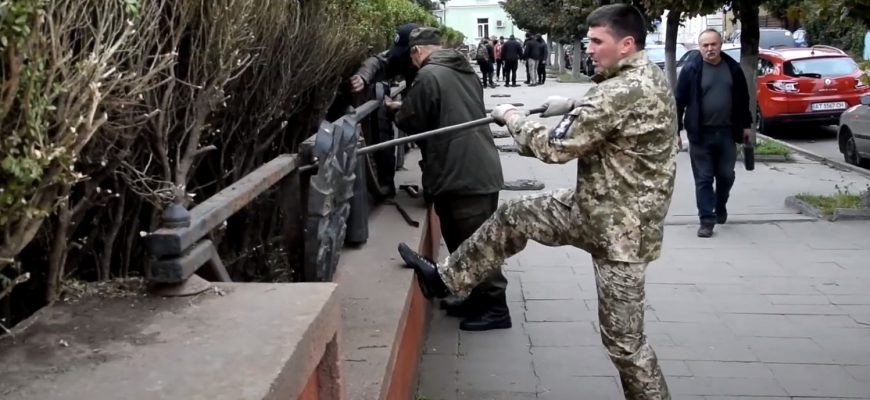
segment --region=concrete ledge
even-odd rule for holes
[[[756,154],[754,157],[756,162],[786,163],[794,162],[794,160],[788,155]],[[743,151],[739,151],[737,155],[737,161],[744,161]]]
[[[846,163],[822,156],[800,147],[759,133],[757,133],[757,137],[782,145],[797,153],[799,153],[811,160],[816,161],[834,168],[847,171],[855,172],[865,176],[870,177],[870,170],[855,166]]]
[[[825,219],[830,221],[851,220],[870,220],[870,209],[866,208],[838,208],[834,210],[833,214],[829,216],[824,214],[817,208],[800,199],[795,196],[789,196],[785,202],[786,206],[799,210],[802,214],[813,216],[820,219]]]
[[[431,303],[422,297],[412,270],[405,267],[397,252],[398,243],[405,242],[415,249],[421,241],[426,223],[417,228],[408,225],[394,206],[373,208],[369,220],[370,237],[366,245],[359,248],[343,248],[335,280],[339,285],[338,292],[341,299],[342,321],[346,334],[342,336],[341,357],[348,396],[354,400],[373,400],[377,399],[402,400],[413,399],[420,356],[425,337],[428,311]],[[399,192],[394,200],[416,221],[427,221],[423,200],[410,198],[405,192]],[[396,184],[419,184],[420,171],[414,168],[407,171],[397,171]],[[416,151],[406,155],[405,166],[416,165],[420,154]]]
[[[790,196],[786,198],[785,203],[786,206],[797,210],[802,214],[816,218],[821,219],[828,219],[820,210],[801,200],[795,196]]]
[[[742,224],[758,224],[792,222],[812,222],[817,220],[817,218],[796,213],[792,214],[781,213],[783,214],[731,214],[729,215],[727,224],[731,225]],[[697,215],[668,215],[665,220],[665,225],[696,225],[699,223]]]
[[[870,220],[870,209],[865,208],[855,209],[847,209],[839,208],[834,210],[834,213],[830,221],[847,220]]]
[[[164,298],[142,295],[120,298],[91,297],[75,304],[63,303],[45,308],[32,316],[15,334],[0,341],[0,399],[129,399],[200,399],[204,400],[241,399],[343,399],[338,358],[340,315],[335,283],[266,284],[262,283],[227,283],[194,297]]]

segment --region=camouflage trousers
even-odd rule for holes
[[[576,227],[577,221],[571,218],[571,198],[568,190],[530,196],[503,204],[481,227],[439,266],[439,273],[447,287],[455,294],[466,295],[479,282],[501,267],[505,259],[520,252],[530,239],[548,246],[571,245],[582,248],[584,240]],[[598,311],[601,337],[611,359],[619,373],[626,399],[670,399],[669,391],[654,351],[647,341],[644,333],[645,275],[647,263],[627,263],[593,258],[598,297]]]

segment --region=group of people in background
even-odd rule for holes
[[[544,84],[546,77],[546,67],[550,53],[549,47],[540,34],[535,35],[527,33],[524,41],[521,45],[514,35],[510,35],[506,41],[504,37],[483,38],[475,51],[474,56],[481,71],[481,81],[484,88],[488,87],[492,88],[496,87],[495,81],[503,80],[506,87],[517,87],[516,76],[520,62],[524,61],[526,69],[526,79],[524,83],[530,86],[534,86]]]

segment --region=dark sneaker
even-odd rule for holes
[[[438,273],[436,264],[432,261],[414,251],[404,243],[400,243],[398,247],[399,254],[406,263],[415,270],[417,280],[423,295],[428,299],[436,298],[443,298],[449,296],[449,291]]]
[[[697,236],[701,238],[708,238],[712,237],[713,233],[713,227],[715,227],[711,224],[702,224],[699,228],[697,232]]]
[[[722,213],[717,213],[716,222],[718,224],[724,224],[727,222],[728,216],[727,212],[720,212]]]

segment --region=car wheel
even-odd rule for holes
[[[868,167],[870,160],[867,160],[860,156],[857,150],[857,147],[854,136],[848,128],[843,128],[843,132],[841,134],[844,140],[843,144],[843,153],[845,162],[857,166]]]

